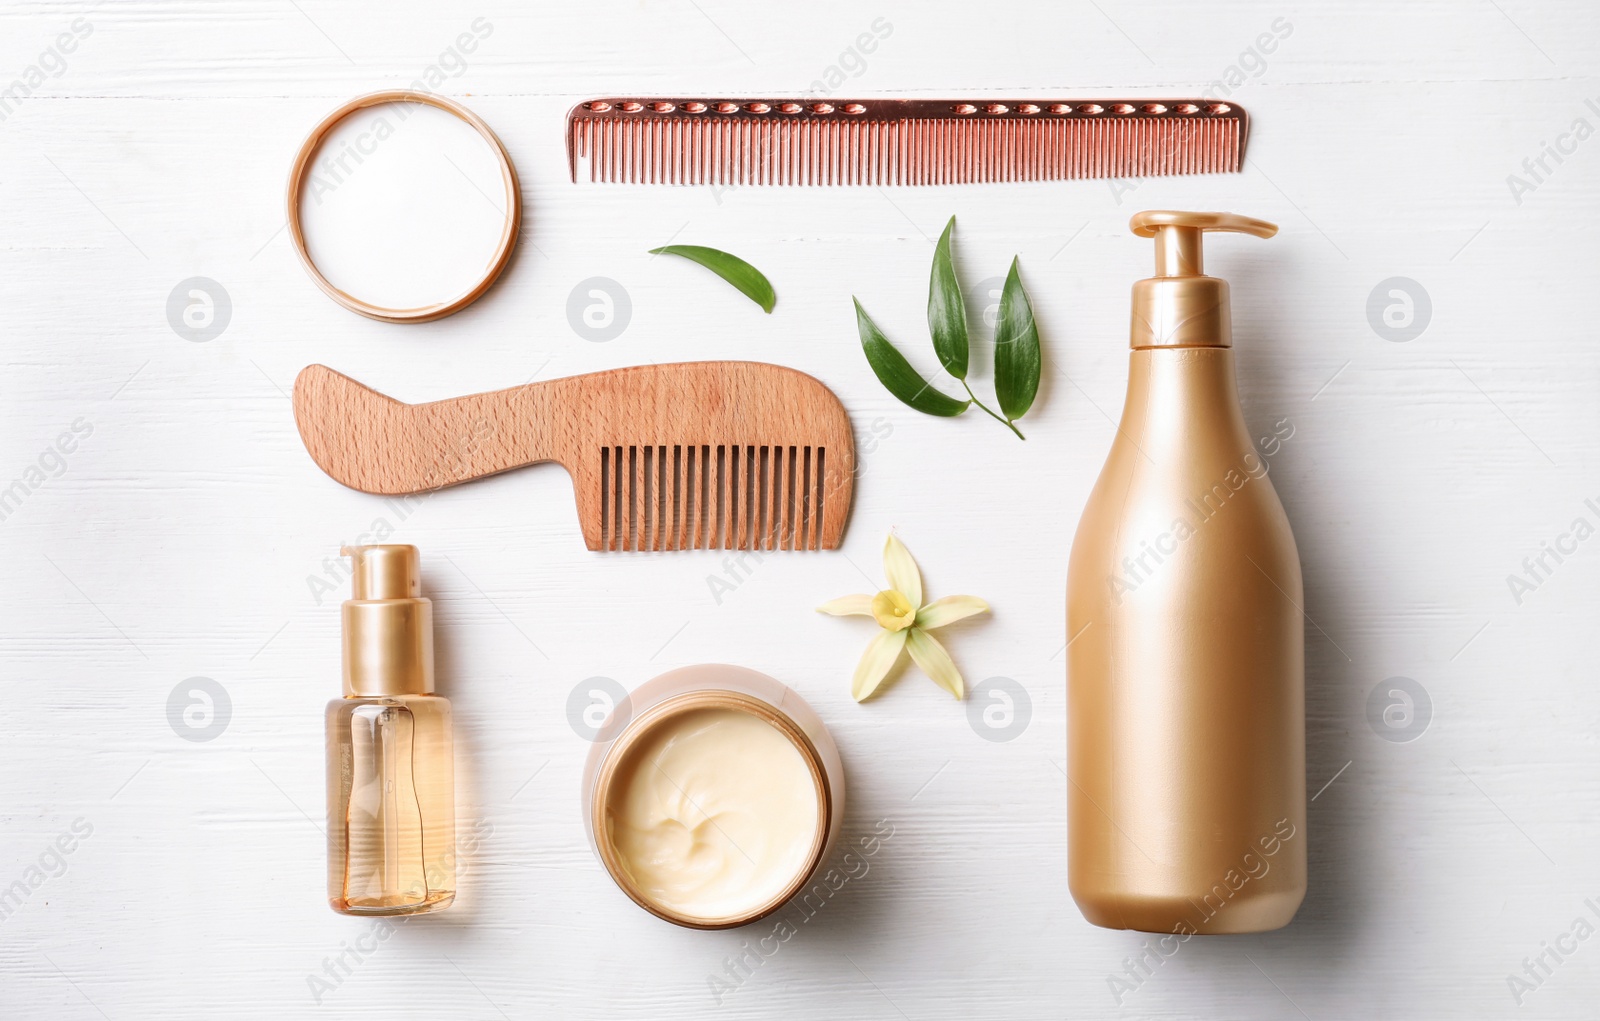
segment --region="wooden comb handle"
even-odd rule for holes
[[[568,462],[574,443],[571,414],[563,412],[569,379],[532,383],[518,387],[414,405],[397,401],[325,366],[316,364],[304,368],[294,384],[293,404],[297,426],[311,458],[333,479],[359,491],[380,495],[404,495],[430,491],[542,461]]]

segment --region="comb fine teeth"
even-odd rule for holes
[[[825,539],[824,523],[844,510],[829,503],[826,448],[799,444],[646,444],[601,446],[598,452],[601,508],[600,549],[635,551],[696,549],[785,550],[815,550],[832,547]]]
[[[590,182],[750,185],[917,185],[1238,172],[1249,118],[1237,105],[1198,99],[1083,102],[907,100],[713,100],[643,98],[600,98],[576,105],[568,114],[567,139],[570,174],[577,181],[580,159],[587,162]]]

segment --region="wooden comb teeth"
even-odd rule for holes
[[[804,445],[679,444],[608,446],[600,448],[601,510],[600,549],[633,551],[697,549],[810,550],[825,548],[825,525],[843,510],[829,506],[825,447]]]
[[[651,98],[601,98],[578,104],[568,114],[567,141],[571,178],[578,181],[580,160],[587,163],[590,182],[749,185],[920,185],[1233,172],[1240,170],[1249,119],[1238,105],[1197,99],[1084,102],[917,100],[711,100]]]

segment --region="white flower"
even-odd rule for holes
[[[957,620],[990,610],[985,600],[965,595],[949,596],[924,605],[920,572],[907,548],[891,532],[883,549],[884,568],[889,587],[873,595],[848,595],[819,606],[818,611],[834,615],[864,615],[873,617],[883,630],[870,643],[857,666],[852,682],[852,696],[859,702],[872,694],[905,650],[909,652],[914,662],[936,683],[960,700],[964,694],[964,682],[946,649],[928,632]]]

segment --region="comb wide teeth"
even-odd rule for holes
[[[650,98],[605,98],[578,104],[568,115],[567,145],[572,179],[578,180],[580,158],[588,163],[588,179],[595,182],[742,185],[918,185],[1234,172],[1240,170],[1248,116],[1236,105],[1200,99],[1100,101],[710,100]]]
[[[601,511],[600,549],[635,551],[699,549],[782,550],[813,550],[832,548],[823,526],[848,509],[827,492],[827,450],[820,446],[771,444],[603,445],[599,451]]]

